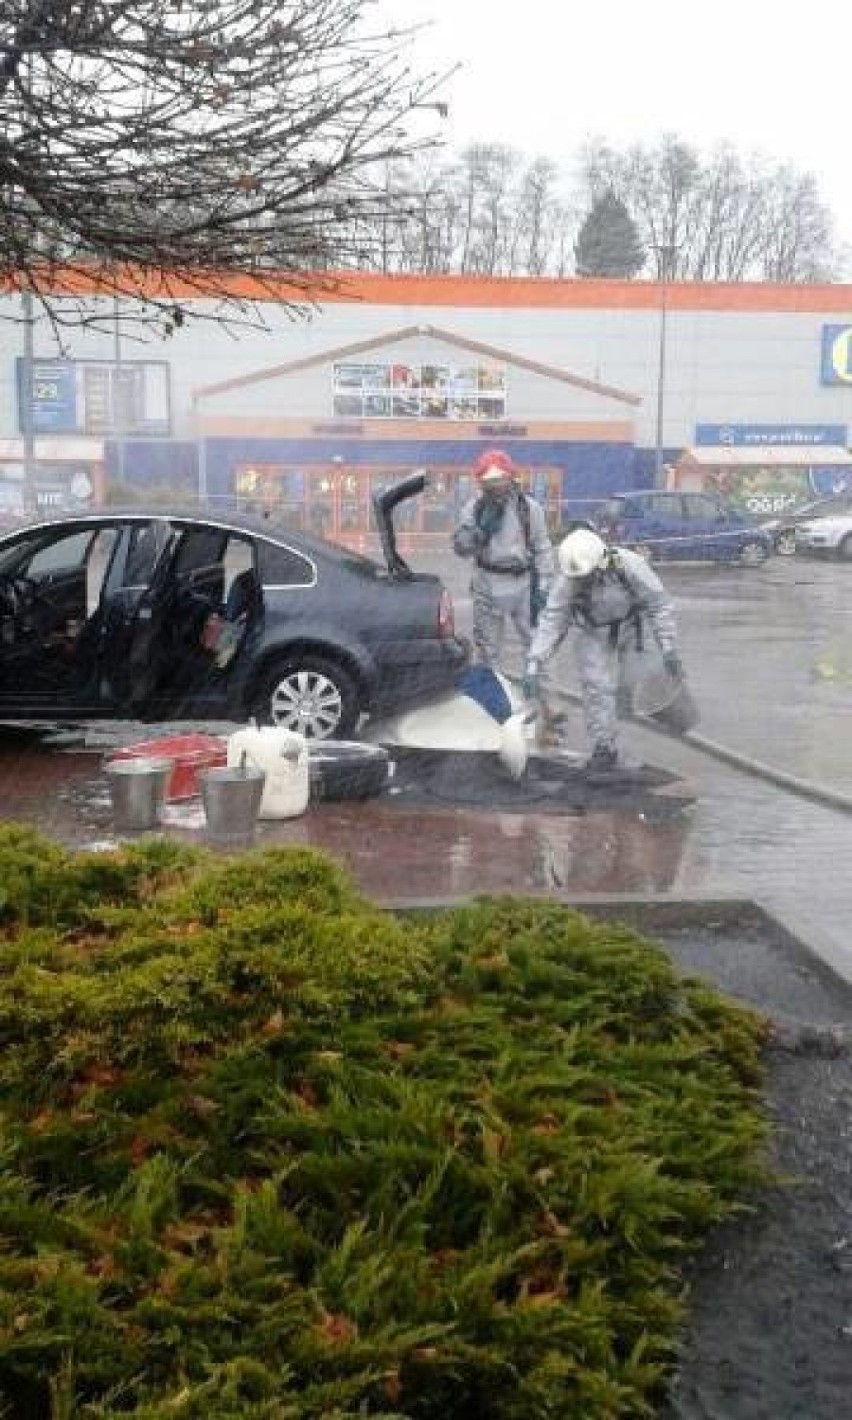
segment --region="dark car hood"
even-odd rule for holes
[[[372,501],[375,520],[388,570],[391,576],[403,578],[412,577],[413,573],[398,551],[393,516],[394,511],[400,503],[423,492],[429,481],[426,472],[419,472],[409,476],[380,493],[374,495]]]

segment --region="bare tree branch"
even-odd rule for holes
[[[315,298],[334,284],[329,268],[357,264],[358,250],[349,237],[385,214],[395,195],[382,181],[385,168],[429,144],[411,137],[405,125],[415,109],[436,106],[439,80],[414,76],[406,62],[410,34],[369,28],[370,0],[7,0],[0,9],[0,283],[31,289],[58,320],[99,322],[98,310],[54,299],[57,285],[97,281],[102,293],[139,297],[141,318],[174,325],[189,315],[183,291],[233,303],[234,273],[249,273],[278,292],[285,274],[292,304]]]

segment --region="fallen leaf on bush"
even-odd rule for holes
[[[474,959],[477,966],[486,969],[490,969],[503,970],[508,968],[510,964],[509,959],[505,954],[498,954],[481,956]]]
[[[398,1059],[402,1059],[412,1054],[416,1047],[412,1044],[408,1042],[398,1041],[385,1042],[384,1049],[392,1058]]]
[[[261,1028],[261,1034],[267,1037],[278,1035],[282,1033],[285,1023],[285,1018],[283,1012],[278,1010],[264,1022]]]
[[[482,1144],[484,1157],[492,1162],[505,1156],[509,1151],[509,1141],[506,1136],[496,1131],[485,1129],[482,1134]]]
[[[195,1095],[189,1097],[186,1101],[186,1106],[189,1111],[201,1118],[205,1119],[211,1117],[218,1112],[219,1106],[216,1102],[206,1097],[199,1095]]]
[[[520,1304],[530,1308],[548,1307],[562,1304],[565,1300],[564,1292],[560,1290],[548,1290],[550,1291],[529,1292],[522,1295]]]
[[[346,1344],[354,1340],[358,1335],[358,1328],[356,1323],[349,1318],[342,1314],[332,1314],[326,1313],[322,1320],[319,1329],[325,1339],[334,1343]]]
[[[162,1242],[166,1247],[173,1248],[193,1247],[200,1241],[208,1236],[210,1228],[192,1221],[183,1221],[168,1225],[162,1232]]]
[[[399,1371],[395,1369],[387,1373],[384,1378],[383,1387],[384,1394],[390,1403],[397,1404],[401,1398],[402,1392],[402,1384]]]
[[[445,1266],[457,1260],[462,1255],[458,1249],[450,1248],[438,1249],[430,1255],[430,1263],[435,1266]]]
[[[128,1152],[132,1163],[136,1166],[140,1165],[147,1157],[151,1149],[151,1141],[142,1135],[138,1134],[133,1136],[130,1142]]]
[[[105,1087],[113,1087],[123,1082],[126,1077],[124,1072],[121,1068],[107,1062],[95,1061],[86,1066],[80,1078],[87,1083]]]
[[[91,1264],[89,1269],[92,1275],[97,1277],[100,1281],[110,1281],[117,1275],[117,1266],[114,1256],[110,1254],[103,1254],[95,1259]]]

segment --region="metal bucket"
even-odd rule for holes
[[[199,774],[202,800],[206,816],[208,837],[214,842],[224,847],[244,847],[253,844],[266,775],[263,771],[253,766],[210,767]]]
[[[635,714],[646,716],[675,734],[683,735],[699,722],[698,708],[685,682],[681,679],[676,679],[663,670],[654,670],[636,683],[633,692],[633,709]]]
[[[157,827],[168,781],[172,770],[172,761],[168,759],[139,757],[132,759],[110,761],[104,768],[109,783],[115,827],[121,831],[140,831]]]

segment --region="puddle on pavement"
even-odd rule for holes
[[[433,790],[416,801],[396,792],[362,802],[323,802],[296,819],[259,823],[257,845],[304,844],[328,851],[346,863],[366,893],[378,899],[564,890],[579,893],[666,892],[674,886],[692,824],[684,783],[662,771],[646,770],[644,783],[626,795],[617,785],[580,801],[576,758],[566,754],[564,762],[531,760],[532,776],[525,790],[508,779],[494,755],[457,755],[427,773]],[[104,852],[138,836],[116,832],[102,764],[119,740],[97,733],[96,747],[77,734],[0,740],[0,817],[29,823],[67,846]],[[166,803],[160,832],[194,844],[206,843],[206,826],[200,798]],[[483,772],[499,775],[499,796],[491,790],[471,802],[471,786]],[[402,763],[412,752],[392,750],[399,767],[389,786],[397,791],[405,785]],[[458,759],[468,761],[465,777],[459,774]],[[139,736],[121,734],[123,744]]]

